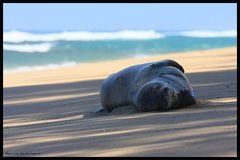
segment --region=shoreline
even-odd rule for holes
[[[77,65],[86,64],[91,64],[105,62],[113,61],[126,60],[126,58],[113,58],[113,59],[88,61],[82,62],[68,61],[60,63],[51,63],[43,65],[39,65],[29,66],[28,65],[24,66],[20,66],[13,69],[9,69],[3,70],[3,74],[12,74],[29,72],[44,71],[48,70],[66,68],[73,67]],[[228,47],[222,47],[207,49],[198,49],[186,51],[172,52],[161,53],[155,54],[145,55],[147,54],[135,54],[137,55],[127,57],[127,59],[137,59],[154,57],[163,55],[174,54],[182,54],[195,52],[206,51],[217,50],[229,48],[236,48],[236,46],[230,46]]]
[[[3,82],[3,87],[11,87],[24,86],[37,85],[59,83],[72,82],[77,81],[94,80],[106,78],[110,74],[132,65],[167,59],[171,59],[175,60],[181,64],[185,69],[186,73],[200,72],[221,70],[234,69],[236,68],[237,47],[227,47],[227,48],[204,50],[171,53],[147,57],[143,58],[133,58],[116,60],[96,62],[92,62],[79,64],[73,66],[57,68],[44,70],[23,72],[4,73]],[[208,58],[204,60],[207,64],[199,64],[200,59]],[[228,61],[225,62],[225,57],[228,57]],[[224,61],[225,63],[224,65],[219,64]]]

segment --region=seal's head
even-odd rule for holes
[[[138,110],[143,111],[157,111],[155,110],[164,111],[168,110],[173,107],[175,100],[176,102],[177,95],[175,89],[170,86],[164,82],[155,81],[151,81],[149,82],[140,88],[137,94],[136,101],[136,106]]]

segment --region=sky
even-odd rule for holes
[[[162,30],[166,31],[189,30],[236,30],[237,26],[237,3],[207,3],[195,4],[197,3],[190,4],[184,3],[174,4],[160,3],[156,4],[152,3],[134,4],[129,3],[123,4],[105,4],[69,3],[60,4],[62,3],[31,4],[23,3],[4,3],[3,8],[3,27],[4,31],[14,30],[31,31],[71,31],[75,30],[94,31],[110,31],[126,29],[133,30]]]

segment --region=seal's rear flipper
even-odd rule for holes
[[[180,64],[175,61],[171,60],[162,60],[164,61],[157,62],[152,64],[151,66],[155,68],[159,67],[168,66],[172,66],[177,68],[183,72],[184,74],[184,69],[183,68]]]

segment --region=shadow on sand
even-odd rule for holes
[[[192,84],[196,97],[200,100],[198,104],[182,109],[175,110],[167,112],[151,112],[145,113],[129,112],[129,109],[124,110],[110,114],[95,114],[94,112],[101,108],[99,96],[99,91],[102,80],[76,82],[72,83],[42,85],[21,87],[3,88],[3,95],[4,103],[3,107],[4,129],[4,152],[39,152],[41,156],[172,156],[204,156],[213,155],[230,154],[236,150],[236,101],[236,82],[237,84],[236,70],[229,70],[225,71],[186,74]],[[191,146],[191,153],[187,151]],[[218,99],[227,101],[217,101]],[[211,102],[214,98],[215,102]]]

